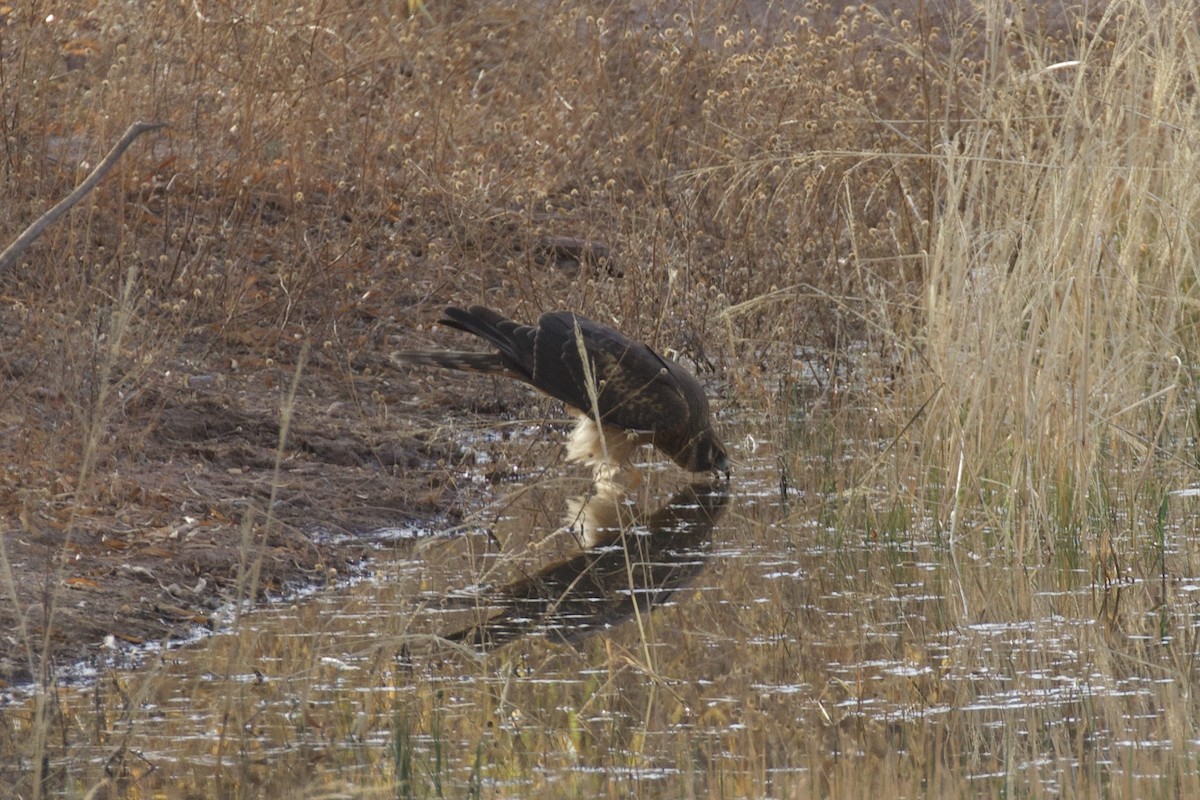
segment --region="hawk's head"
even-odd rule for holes
[[[730,471],[730,463],[726,450],[710,427],[691,440],[688,446],[673,459],[683,468],[693,472],[719,472],[728,478]]]

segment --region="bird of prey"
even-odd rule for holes
[[[565,403],[579,420],[568,442],[567,458],[592,466],[598,477],[613,477],[639,445],[651,444],[687,471],[729,473],[729,458],[712,425],[707,398],[700,383],[683,367],[614,329],[571,312],[549,312],[542,315],[535,326],[519,324],[490,309],[477,305],[467,308],[447,307],[438,323],[476,335],[495,348],[489,352],[429,351],[393,353],[393,360],[402,363],[426,365],[513,378]]]

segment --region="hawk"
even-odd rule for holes
[[[598,476],[610,477],[629,459],[636,448],[649,443],[687,471],[729,473],[730,463],[725,449],[714,430],[705,391],[695,377],[680,365],[610,327],[571,312],[547,312],[533,326],[517,323],[486,307],[476,305],[468,308],[447,307],[438,323],[476,335],[495,348],[493,352],[394,352],[396,362],[426,365],[513,378],[565,403],[578,420],[568,442],[567,458],[593,466]]]

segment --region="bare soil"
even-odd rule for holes
[[[75,492],[67,470],[22,457],[22,417],[34,403],[52,417],[64,400],[38,388],[33,365],[1,360],[10,394],[0,413],[10,452],[8,485],[38,486],[40,475],[12,476],[13,464],[54,474],[59,492],[6,490],[5,504],[21,518],[22,529],[4,535],[17,603],[1,602],[0,686],[49,677],[70,663],[105,660],[116,649],[175,639],[212,625],[214,613],[238,598],[258,599],[342,577],[368,555],[372,530],[415,523],[451,525],[471,501],[472,482],[460,486],[462,450],[440,431],[454,430],[472,404],[458,385],[442,390],[438,381],[413,380],[385,367],[382,355],[348,380],[343,365],[317,351],[304,364],[284,445],[279,447],[284,405],[297,367],[247,358],[254,366],[165,380],[121,399],[120,413],[113,415],[87,493]],[[180,355],[179,366],[196,362]]]

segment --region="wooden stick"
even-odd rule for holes
[[[46,229],[87,195],[106,175],[115,165],[135,139],[144,133],[166,127],[168,123],[152,122],[136,122],[130,126],[104,158],[75,190],[49,210],[33,223],[10,245],[0,255],[0,272],[4,271],[14,264],[27,247],[42,234]]]

